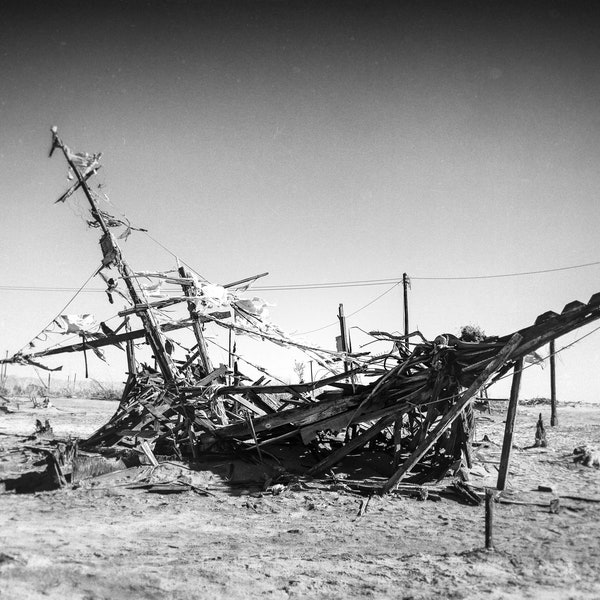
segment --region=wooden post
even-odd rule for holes
[[[85,376],[86,380],[89,376],[88,369],[88,364],[86,348],[86,340],[85,333],[81,331],[81,336],[82,340],[83,350],[85,369]]]
[[[409,331],[409,323],[408,300],[408,288],[410,284],[410,281],[407,275],[407,273],[403,273],[403,293],[404,315],[404,335],[408,337]],[[406,338],[404,343],[404,347],[407,352],[409,348],[408,338]]]
[[[550,344],[550,369],[551,391],[551,421],[550,423],[553,427],[558,425],[557,409],[556,388],[555,354],[555,341],[551,339]]]
[[[509,403],[506,420],[505,431],[503,442],[497,485],[497,490],[504,490],[505,488],[510,462],[513,435],[518,405],[518,398],[523,364],[523,360],[519,359],[515,364]]]
[[[195,305],[192,300],[187,303],[189,313],[192,323],[194,333],[197,343],[200,361],[205,376],[211,373],[213,369],[211,364],[202,329],[202,326],[199,321]],[[186,296],[196,295],[197,290],[194,284],[182,284],[182,288]],[[190,277],[183,266],[179,266],[178,270],[179,274],[182,278]]]
[[[135,376],[137,371],[136,367],[135,356],[135,349],[133,339],[126,339],[126,352],[128,368],[128,372],[131,377]],[[126,332],[129,333],[131,329],[128,316],[125,325]]]
[[[493,550],[493,527],[494,492],[491,488],[486,488],[485,493],[485,546],[486,550]]]

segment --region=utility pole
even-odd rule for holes
[[[404,335],[407,336],[409,335],[409,322],[408,299],[408,289],[410,285],[410,281],[407,275],[407,273],[403,273],[403,277],[402,281],[403,285],[403,291],[404,313]],[[404,348],[408,353],[409,347],[408,337],[406,338],[404,344]]]
[[[345,353],[349,352],[349,348],[347,336],[346,322],[344,314],[344,308],[342,303],[340,302],[338,312],[338,317],[340,325],[340,335],[339,340],[338,349]],[[344,371],[348,373],[349,367],[348,362],[346,358],[344,360]]]
[[[551,426],[555,426],[558,425],[557,409],[556,388],[556,381],[555,358],[555,341],[551,339],[549,348],[550,350],[550,372],[551,394]]]

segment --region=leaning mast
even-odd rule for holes
[[[52,127],[52,152],[56,147],[61,150],[69,166],[78,179],[77,187],[81,187],[90,205],[90,213],[103,232],[100,243],[103,254],[102,267],[108,267],[114,264],[125,283],[137,314],[141,318],[148,342],[152,349],[159,368],[167,384],[175,385],[176,381],[173,366],[166,352],[162,334],[159,327],[150,311],[142,306],[142,301],[133,282],[134,274],[124,258],[117,241],[111,232],[95,200],[87,183],[87,173],[83,175],[72,159],[71,151],[58,136],[56,127]]]

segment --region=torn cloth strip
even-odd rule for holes
[[[95,333],[98,328],[98,324],[95,318],[92,314],[82,314],[80,315],[61,315],[54,321],[59,327],[62,334],[83,333]]]
[[[103,256],[103,260],[102,263],[104,267],[108,267],[113,264],[116,264],[120,259],[120,253],[115,241],[111,233],[107,232],[108,233],[104,234],[100,240],[100,244]]]
[[[265,320],[269,318],[269,312],[268,307],[273,305],[268,304],[265,300],[258,297],[254,297],[251,299],[239,299],[234,302],[234,306],[262,320]]]

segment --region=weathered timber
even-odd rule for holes
[[[262,394],[272,394],[293,393],[298,394],[307,393],[329,385],[342,379],[347,378],[349,374],[357,374],[363,371],[365,367],[357,367],[346,373],[339,374],[328,377],[321,380],[300,384],[278,385],[252,386],[223,386],[216,391],[216,395],[224,395],[251,392]],[[192,391],[195,388],[185,388]]]
[[[510,396],[510,400],[506,419],[504,439],[503,442],[497,486],[497,490],[504,490],[509,469],[512,446],[513,435],[517,412],[519,391],[523,364],[523,360],[519,359],[515,364]]]
[[[493,525],[494,503],[494,492],[491,488],[486,488],[485,495],[485,548],[488,550],[494,550],[493,541]]]

